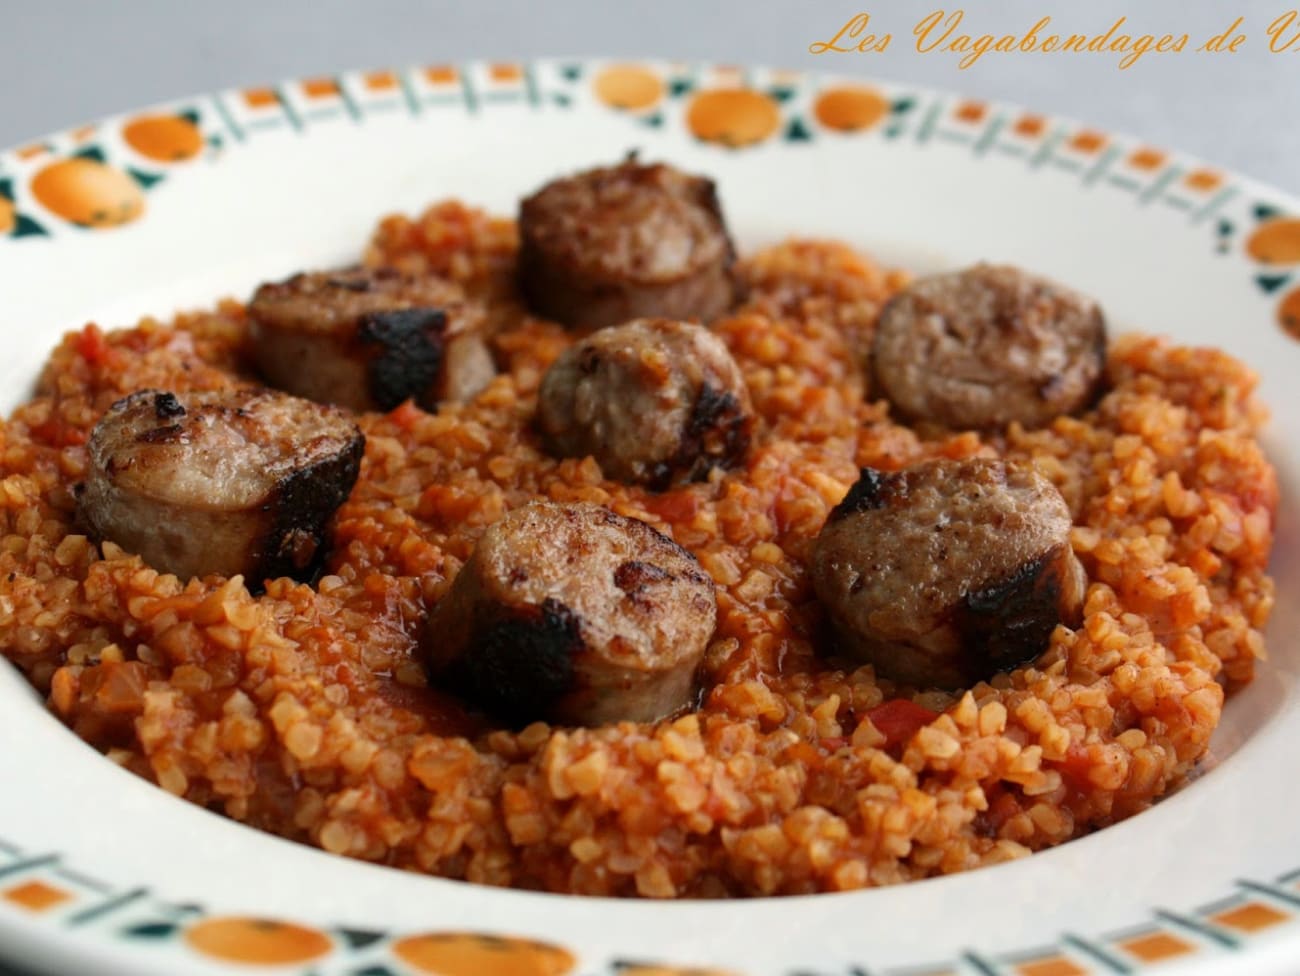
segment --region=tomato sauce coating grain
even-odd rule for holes
[[[491,340],[502,374],[470,403],[357,415],[367,446],[355,489],[334,518],[332,553],[316,586],[274,580],[260,597],[220,578],[180,583],[108,543],[100,550],[77,533],[72,485],[85,475],[85,437],[112,402],[135,389],[216,389],[239,383],[248,317],[235,304],[121,331],[77,331],[54,350],[35,397],[0,427],[0,645],[70,728],[129,770],[209,810],[340,855],[473,882],[570,893],[655,897],[795,894],[883,885],[994,864],[1070,840],[1138,812],[1181,783],[1205,752],[1227,689],[1251,678],[1274,593],[1266,572],[1278,486],[1255,435],[1262,418],[1252,373],[1225,353],[1128,335],[1111,344],[1106,395],[1067,424],[989,434],[928,432],[896,424],[864,388],[861,353],[880,309],[907,281],[841,244],[797,240],[748,255],[738,269],[751,297],[711,326],[741,369],[759,424],[741,465],[663,492],[606,478],[590,459],[550,457],[534,425],[540,378],[574,338],[562,325],[521,315],[506,298],[491,300],[506,326]],[[655,723],[509,728],[430,688],[417,647],[427,619],[491,524],[533,501],[594,504],[649,524],[691,553],[716,586],[717,628],[700,664],[704,695],[699,711]],[[907,688],[850,659],[826,659],[825,620],[808,573],[815,539],[864,466],[893,471],[932,458],[974,455],[1031,463],[1058,487],[1072,514],[1071,544],[1091,581],[1080,628],[1058,630],[1038,660],[956,693]],[[510,223],[446,202],[418,216],[386,218],[367,256],[371,263],[433,269],[466,283],[507,281],[517,254]]]

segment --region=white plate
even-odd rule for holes
[[[378,976],[419,972],[607,976],[703,967],[762,976],[959,972],[1051,975],[1226,967],[1281,973],[1300,955],[1300,790],[1295,743],[1300,741],[1300,632],[1292,599],[1300,577],[1298,352],[1280,322],[1300,309],[1300,205],[1245,179],[1131,140],[1012,108],[880,83],[830,109],[821,94],[858,83],[761,70],[662,64],[611,72],[603,62],[562,61],[362,73],[192,99],[62,134],[0,156],[0,376],[4,410],[17,405],[59,334],[92,318],[108,326],[247,291],[260,279],[353,258],[379,215],[451,195],[510,214],[520,194],[553,176],[635,148],[715,176],[743,247],[791,234],[839,236],[889,262],[922,271],[987,258],[1023,263],[1099,296],[1116,324],[1226,348],[1256,368],[1275,417],[1264,439],[1284,485],[1274,569],[1281,598],[1269,632],[1271,659],[1250,688],[1229,702],[1213,749],[1217,764],[1201,780],[1135,819],[1018,863],[894,888],[814,898],[668,904],[571,898],[486,889],[347,861],[257,833],[174,799],[106,762],[53,719],[10,666],[0,668],[0,955],[56,973],[199,974],[239,969],[309,976]],[[421,969],[406,939],[444,932],[500,934],[561,947],[552,955],[514,943],[463,942],[457,965]],[[691,113],[702,91],[742,88],[719,98],[711,123]],[[76,223],[124,217],[125,222],[92,230]],[[237,919],[284,919],[278,929]]]

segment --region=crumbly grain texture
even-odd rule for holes
[[[1087,413],[993,438],[963,431],[924,441],[865,395],[860,366],[876,314],[904,281],[840,245],[805,240],[770,248],[743,262],[748,304],[713,326],[743,370],[759,421],[744,466],[662,494],[605,480],[589,459],[549,459],[531,425],[542,372],[573,339],[559,326],[525,316],[509,287],[516,238],[509,224],[449,202],[416,219],[385,219],[367,260],[445,274],[488,301],[501,373],[472,403],[360,416],[367,443],[358,484],[336,517],[327,573],[314,587],[277,580],[255,599],[238,579],[178,582],[107,543],[100,552],[75,531],[73,485],[84,476],[86,435],[111,402],[138,388],[207,389],[242,384],[246,318],[236,304],[106,334],[91,326],[67,337],[52,355],[35,397],[0,427],[0,645],[70,727],[118,763],[171,792],[253,826],[355,858],[472,881],[562,892],[660,897],[794,894],[882,885],[994,864],[1066,841],[1141,811],[1190,774],[1220,716],[1225,690],[1250,679],[1274,593],[1266,572],[1278,486],[1254,436],[1262,418],[1251,373],[1225,353],[1128,336],[1111,345],[1107,394]],[[652,725],[502,730],[427,684],[414,652],[422,624],[487,526],[510,510],[536,499],[593,502],[649,523],[692,552],[717,586],[718,628],[702,667],[707,692],[698,713]],[[1075,522],[1070,539],[1091,581],[1081,627],[1059,630],[1035,664],[953,695],[895,686],[862,667],[819,657],[824,624],[807,572],[814,538],[864,466],[893,470],[918,459],[982,454],[1032,462],[1061,489]]]

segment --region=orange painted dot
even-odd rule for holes
[[[393,944],[392,951],[399,959],[420,973],[442,976],[563,976],[574,969],[576,961],[572,954],[559,947],[529,940],[465,933],[440,933],[406,937]]]
[[[125,172],[91,159],[76,157],[55,162],[41,169],[32,180],[31,192],[44,207],[65,220],[88,227],[110,227],[128,223],[138,218],[144,212],[144,197],[138,185]]]
[[[1211,916],[1211,920],[1223,926],[1247,932],[1256,932],[1290,920],[1293,916],[1275,907],[1259,902],[1251,902]]]
[[[0,197],[0,235],[4,235],[9,233],[15,228],[17,221],[16,209],[12,201],[4,197]]]
[[[43,144],[31,144],[17,149],[16,154],[19,159],[26,161],[48,152],[48,147]]]
[[[432,84],[445,84],[454,83],[458,78],[458,73],[455,67],[447,65],[435,65],[425,69],[424,74],[427,81]]]
[[[1077,151],[1088,154],[1096,153],[1107,144],[1108,138],[1105,134],[1090,130],[1084,130],[1075,134],[1070,140],[1070,146]]]
[[[207,919],[196,924],[185,932],[185,939],[192,948],[202,954],[225,961],[261,965],[304,963],[324,956],[332,948],[330,940],[323,933],[297,925],[264,919],[229,917]]]
[[[245,90],[243,94],[245,102],[250,108],[262,108],[271,106],[279,103],[279,97],[274,89],[264,87]]]
[[[1088,970],[1071,960],[1062,956],[1049,957],[1025,962],[1017,965],[1014,971],[1020,976],[1087,976]]]
[[[391,90],[397,87],[398,81],[396,74],[392,71],[387,70],[371,71],[364,75],[363,81],[366,88],[372,91],[384,91]]]
[[[140,116],[127,122],[123,129],[123,138],[136,151],[147,158],[164,162],[173,162],[194,158],[203,148],[203,138],[198,126],[187,118],[173,115]]]
[[[866,129],[878,123],[889,111],[889,101],[876,90],[865,86],[843,86],[824,90],[818,96],[814,104],[814,115],[821,124],[831,129],[843,131],[854,131]]]
[[[1284,331],[1294,339],[1300,340],[1300,287],[1289,292],[1281,301],[1278,308],[1278,320]]]
[[[771,136],[778,127],[780,115],[776,102],[764,94],[748,89],[714,89],[699,92],[691,101],[686,118],[688,128],[698,139],[738,147],[758,143]]]
[[[38,913],[46,911],[71,899],[72,895],[65,891],[38,880],[33,880],[3,891],[4,899],[30,911]]]
[[[977,123],[983,120],[987,112],[987,106],[980,102],[968,101],[960,104],[954,111],[954,117],[963,122],[972,123]]]
[[[1134,168],[1147,171],[1154,170],[1163,165],[1166,159],[1166,154],[1159,150],[1151,148],[1140,148],[1132,153],[1128,159],[1128,164]]]
[[[501,63],[491,65],[489,69],[489,75],[492,80],[498,82],[511,82],[518,81],[522,76],[522,69],[518,64]]]
[[[1270,264],[1291,264],[1300,263],[1300,219],[1291,217],[1282,217],[1268,220],[1257,227],[1246,240],[1245,248],[1248,254],[1257,261]]]
[[[1144,962],[1153,962],[1188,954],[1195,951],[1195,946],[1168,933],[1157,932],[1124,941],[1120,944],[1123,949]]]
[[[1218,187],[1223,181],[1222,174],[1212,170],[1204,169],[1198,169],[1188,173],[1184,180],[1184,184],[1189,188],[1199,192],[1208,192]]]
[[[91,123],[79,127],[73,130],[70,134],[72,139],[79,143],[85,141],[95,134],[97,130],[97,124]]]
[[[664,90],[663,81],[652,71],[639,65],[615,65],[604,69],[593,79],[593,88],[597,98],[605,104],[617,109],[638,110],[649,108],[660,101]]]
[[[301,85],[305,95],[309,98],[321,98],[339,95],[339,86],[333,78],[316,78],[304,80]]]
[[[1013,132],[1019,135],[1029,137],[1036,137],[1042,134],[1046,126],[1046,121],[1043,117],[1035,115],[1026,115],[1019,118],[1012,127]]]

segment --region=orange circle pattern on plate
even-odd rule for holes
[[[203,145],[203,138],[197,126],[187,118],[172,115],[138,117],[129,121],[123,128],[123,136],[126,142],[140,154],[150,159],[165,162],[187,160],[199,154]]]
[[[1274,218],[1262,224],[1251,233],[1245,244],[1247,253],[1257,261],[1272,264],[1291,264],[1300,262],[1300,218]]]
[[[564,976],[573,970],[576,960],[570,952],[556,946],[529,940],[468,933],[439,933],[413,936],[401,939],[392,946],[392,951],[399,959],[419,972],[436,976]]]
[[[4,235],[10,233],[16,225],[16,210],[12,202],[4,197],[0,197],[0,235]]]
[[[664,87],[660,78],[650,70],[636,65],[614,65],[603,70],[594,78],[593,87],[596,96],[605,104],[616,109],[637,110],[648,108],[658,103],[662,96]]]
[[[818,96],[814,105],[814,114],[822,125],[833,130],[848,131],[862,130],[876,125],[889,111],[889,102],[876,90],[860,86],[844,86],[825,90]]]
[[[1286,333],[1296,340],[1300,340],[1300,288],[1294,288],[1284,296],[1278,307],[1277,314],[1278,322]]]
[[[185,938],[189,945],[199,953],[225,961],[259,965],[274,965],[307,962],[328,954],[332,946],[329,938],[321,932],[293,924],[254,918],[229,917],[208,919],[197,923],[185,932]]]
[[[778,127],[780,115],[776,102],[766,95],[750,89],[713,89],[699,92],[693,99],[687,112],[687,126],[698,139],[738,147],[759,143],[772,135]]]
[[[76,157],[52,163],[38,172],[31,182],[32,193],[43,206],[65,220],[88,227],[109,227],[128,223],[138,218],[144,211],[144,195],[137,185],[126,173],[92,159]]]

